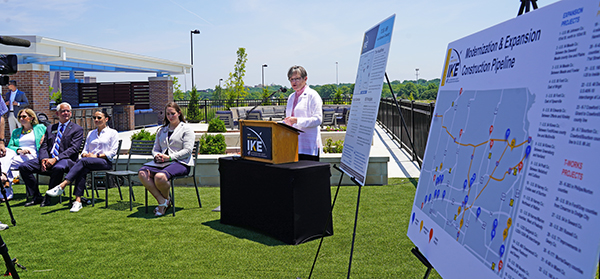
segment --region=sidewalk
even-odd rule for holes
[[[418,178],[420,175],[420,170],[418,164],[415,162],[411,161],[411,155],[403,149],[401,149],[398,143],[392,140],[392,137],[383,130],[379,125],[375,125],[375,130],[371,152],[372,155],[386,155],[389,157],[388,168],[388,178]]]
[[[405,150],[401,149],[397,143],[393,141],[390,135],[385,132],[382,128],[376,125],[371,151],[371,155],[385,156],[389,156],[388,169],[388,178],[418,178],[420,174],[420,170],[416,162],[411,161],[411,156]],[[119,138],[123,140],[121,149],[129,149],[131,145],[130,137],[134,133],[142,129],[137,129],[137,130],[121,132],[119,134]],[[208,127],[208,124],[202,123],[194,124],[189,124],[193,127],[194,131],[206,131]],[[150,127],[145,129],[151,133],[154,133],[158,127],[158,126]]]

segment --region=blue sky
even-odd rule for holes
[[[190,30],[199,29],[202,34],[194,36],[194,80],[199,89],[214,88],[221,78],[226,79],[234,67],[237,47],[245,47],[248,54],[245,81],[247,85],[261,84],[261,65],[265,63],[265,83],[289,85],[286,78],[287,69],[293,65],[302,65],[308,70],[309,85],[336,83],[336,62],[338,62],[338,78],[340,83],[354,83],[362,38],[365,31],[393,14],[396,18],[387,69],[390,80],[415,80],[415,69],[419,67],[419,78],[431,79],[440,77],[446,48],[448,43],[515,17],[521,4],[519,0],[486,1],[476,0],[378,0],[362,1],[314,0],[298,1],[254,0],[209,1],[199,0],[101,0],[0,0],[0,35],[35,35],[186,63],[190,63]],[[101,81],[146,80],[147,74],[106,74],[88,73]],[[181,76],[179,82],[188,88],[192,87],[190,75]],[[538,0],[538,6],[543,7],[557,0]]]

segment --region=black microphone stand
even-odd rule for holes
[[[248,111],[247,110],[245,119],[248,120],[249,114],[253,111],[259,106],[263,104],[266,100],[270,99],[275,93],[279,92],[283,92],[283,93],[287,92],[287,89],[282,87],[281,88],[277,90],[272,93],[267,97],[262,100],[261,101],[261,102]]]

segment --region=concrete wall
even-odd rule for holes
[[[220,178],[218,160],[221,157],[225,157],[230,155],[200,155],[197,161],[196,174],[197,182],[199,186],[220,186]],[[367,172],[366,185],[387,185],[388,179],[387,165],[389,161],[389,157],[378,157],[374,156],[369,158],[369,163]],[[333,168],[333,164],[340,165],[341,154],[323,154],[320,161],[330,163],[331,167],[331,173],[330,184],[337,187],[341,173],[337,170]],[[145,163],[150,161],[152,157],[146,156],[132,156],[130,169],[137,170]],[[176,185],[193,186],[193,180],[189,178],[177,180]],[[125,170],[127,155],[121,155],[119,162],[119,170]],[[355,185],[346,174],[345,174],[341,185]],[[136,185],[142,185],[135,177]]]

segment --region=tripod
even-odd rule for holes
[[[0,186],[0,191],[5,198],[5,202],[11,219],[11,223],[13,224],[14,227],[16,225],[16,221],[14,217],[8,200],[5,188],[2,186]]]
[[[2,256],[5,262],[5,264],[12,277],[17,279],[20,278],[15,268],[14,263],[11,259],[8,253],[8,249],[6,245],[1,236],[0,237],[0,253]],[[5,191],[3,187],[2,189],[3,195]]]

